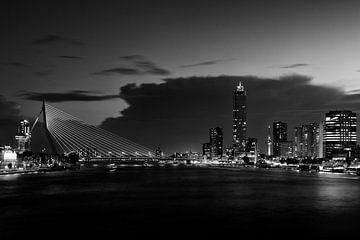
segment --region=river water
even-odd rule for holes
[[[108,239],[112,236],[157,236],[171,239],[178,236],[186,237],[197,236],[249,236],[257,237],[264,236],[291,239],[295,237],[346,237],[359,235],[360,227],[360,179],[356,176],[337,174],[304,173],[287,170],[273,170],[244,168],[239,169],[193,168],[128,168],[112,170],[105,167],[85,167],[78,170],[33,174],[0,176],[0,239],[25,239],[31,235],[52,239],[73,236],[83,239],[94,236]]]

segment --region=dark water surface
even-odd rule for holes
[[[85,239],[89,237],[101,237],[106,240],[115,235],[117,239],[123,236],[156,236],[172,238],[180,236],[184,237],[201,236],[237,236],[238,240],[246,235],[255,237],[264,236],[292,239],[299,236],[310,237],[343,237],[352,236],[356,238],[360,235],[360,179],[356,176],[329,174],[307,173],[279,170],[247,169],[171,168],[130,168],[111,171],[107,168],[97,167],[70,171],[35,174],[0,176],[0,239],[22,238],[32,236],[51,239],[76,236]]]

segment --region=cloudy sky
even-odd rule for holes
[[[322,0],[302,1],[283,0],[271,1],[250,0],[246,1],[133,1],[95,1],[84,3],[71,1],[45,2],[15,1],[2,5],[0,12],[0,49],[0,77],[2,85],[0,89],[0,144],[13,143],[16,121],[23,116],[30,119],[38,114],[41,104],[38,100],[45,96],[49,103],[93,124],[98,125],[153,148],[159,146],[168,153],[175,151],[200,150],[202,143],[208,141],[208,128],[217,126],[224,127],[226,145],[231,143],[232,92],[239,81],[243,81],[248,94],[249,136],[258,137],[262,149],[266,138],[267,124],[279,120],[288,122],[290,128],[298,124],[320,121],[325,111],[342,108],[358,111],[360,107],[360,28],[360,2],[355,0],[349,1]]]

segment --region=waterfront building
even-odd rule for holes
[[[255,163],[257,162],[258,152],[258,142],[257,138],[248,138],[246,144],[246,156],[249,157],[250,161]]]
[[[288,141],[284,142],[280,142],[279,145],[279,157],[284,158],[290,158],[294,157],[293,150],[293,142],[291,141]]]
[[[188,158],[193,159],[200,159],[201,158],[201,154],[197,152],[193,152],[191,150],[188,154]]]
[[[237,156],[245,152],[247,135],[246,106],[246,92],[241,82],[239,82],[239,84],[234,92],[233,101],[233,144],[234,154]]]
[[[319,125],[318,134],[317,143],[318,141],[317,156],[319,158],[324,158],[324,143],[323,145],[324,141],[324,122],[320,122]]]
[[[272,147],[271,132],[271,128],[269,124],[268,126],[268,131],[267,146],[267,155],[270,156],[272,155]]]
[[[17,163],[17,153],[9,146],[3,146],[5,147],[1,147],[0,156],[0,169],[3,168],[11,168],[16,167]]]
[[[203,157],[207,159],[210,159],[211,157],[211,147],[210,143],[204,143],[203,146]]]
[[[16,146],[16,152],[21,153],[22,153],[26,150],[30,150],[30,142],[31,138],[30,129],[30,125],[29,121],[25,120],[21,120],[19,123],[17,135],[15,136]]]
[[[232,146],[226,146],[225,149],[225,154],[228,159],[230,159],[234,157],[234,150]]]
[[[340,111],[331,111],[325,114],[324,132],[323,135],[325,157],[328,159],[345,160],[351,160],[355,157],[353,156],[356,145],[357,135],[356,128],[357,122],[356,113],[346,110]]]
[[[287,142],[287,124],[283,122],[279,121],[273,123],[273,155],[276,157],[280,157],[280,143],[285,142]]]
[[[295,157],[301,157],[299,158],[308,157],[314,158],[316,157],[320,157],[319,155],[320,139],[320,131],[319,124],[315,123],[304,125],[297,127],[294,128],[294,153]]]
[[[210,128],[210,142],[211,154],[211,158],[221,158],[223,154],[223,132],[222,128],[218,127],[214,128]]]

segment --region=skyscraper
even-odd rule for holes
[[[223,132],[222,128],[218,127],[214,128],[210,128],[210,142],[211,154],[211,158],[221,158],[223,153]]]
[[[325,114],[324,132],[323,136],[325,156],[328,159],[332,159],[336,157],[343,156],[341,157],[347,160],[351,160],[353,157],[353,152],[356,146],[357,135],[356,130],[357,121],[356,117],[356,113],[349,111],[343,110],[345,111],[331,111]]]
[[[203,146],[203,156],[207,158],[205,159],[211,158],[211,148],[210,143],[204,143]]]
[[[318,144],[317,151],[318,151],[317,156],[319,158],[323,158],[324,156],[324,146],[323,148],[324,144],[323,145],[324,141],[324,123],[323,121],[319,123],[318,134],[317,140]]]
[[[246,115],[246,92],[241,82],[239,82],[239,84],[234,92],[233,101],[233,142],[234,154],[237,155],[246,151],[247,128]]]
[[[280,157],[280,143],[285,142],[287,142],[287,124],[283,122],[279,121],[273,123],[273,155],[276,157]]]
[[[21,120],[19,123],[17,135],[16,134],[15,138],[17,145],[16,150],[18,153],[22,153],[26,150],[29,150],[30,148],[30,137],[31,139],[30,130],[30,125],[29,121],[25,120]]]
[[[294,147],[295,157],[320,157],[318,153],[318,149],[320,146],[320,141],[319,143],[320,137],[319,124],[315,123],[311,123],[313,124],[308,124],[297,127],[294,130]]]
[[[257,138],[248,138],[246,144],[246,156],[249,157],[251,163],[252,161],[255,165],[256,164],[258,155],[258,142]]]
[[[267,155],[270,156],[272,155],[272,149],[271,144],[272,146],[271,133],[271,129],[269,124],[268,128],[268,132],[267,145]]]

